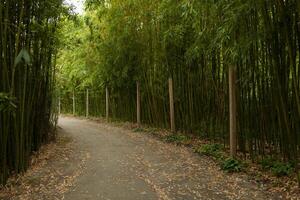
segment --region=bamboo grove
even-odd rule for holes
[[[55,35],[58,21],[63,9],[62,4],[62,0],[1,0],[0,5],[0,33],[1,37],[0,42],[0,184],[4,184],[9,175],[25,171],[29,165],[31,153],[38,150],[42,144],[52,139],[56,135],[51,131],[52,126],[55,121],[55,117],[52,113],[53,95],[54,89],[55,59],[57,39]]]
[[[62,105],[64,112],[72,112],[72,97],[74,90],[80,112],[84,114],[85,92],[88,88],[92,97],[90,108],[94,116],[105,116],[105,87],[109,87],[110,97],[110,113],[113,119],[136,121],[136,82],[140,82],[141,88],[142,123],[164,128],[169,126],[168,78],[172,76],[174,83],[176,124],[178,131],[193,133],[202,137],[227,144],[229,140],[228,89],[228,68],[233,67],[236,71],[237,114],[238,134],[238,150],[254,158],[267,155],[275,155],[286,160],[295,161],[299,160],[300,136],[300,18],[300,2],[296,0],[237,0],[233,1],[197,0],[115,0],[103,1],[91,0],[86,2],[87,10],[85,15],[72,25],[67,26],[63,31],[66,37],[74,38],[67,48],[62,49],[59,59],[60,74]],[[81,30],[84,34],[72,34]],[[76,67],[80,65],[81,71]]]

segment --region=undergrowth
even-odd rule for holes
[[[295,169],[292,163],[286,163],[278,160],[273,157],[269,156],[265,158],[264,158],[259,162],[264,170],[268,170],[272,172],[273,174],[274,175],[279,177],[284,176],[290,176],[295,170]]]
[[[167,136],[165,139],[166,142],[180,144],[187,142],[189,139],[189,137],[185,135],[181,134],[174,134]]]
[[[224,145],[217,143],[210,144],[205,144],[198,147],[193,151],[196,153],[214,158],[217,162],[223,171],[231,173],[236,172],[240,172],[246,170],[247,166],[244,162],[238,159],[230,157],[226,154],[225,150]],[[294,164],[289,163],[285,163],[278,160],[270,156],[268,156],[258,162],[262,167],[263,170],[272,172],[272,174],[278,177],[286,176],[290,176],[295,170]],[[183,134],[178,133],[165,136],[163,140],[169,143],[182,144],[187,144],[190,140],[190,138]],[[138,127],[133,130],[135,132],[142,132],[146,131],[153,134],[157,131],[154,129],[147,129],[147,130]]]

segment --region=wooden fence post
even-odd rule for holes
[[[137,123],[139,127],[141,124],[141,111],[140,98],[141,100],[140,93],[140,84],[137,80]]]
[[[86,118],[90,117],[89,116],[89,89],[87,89],[86,92]]]
[[[175,132],[175,123],[174,108],[174,99],[173,86],[173,82],[172,78],[169,78],[169,93],[170,109],[170,117],[171,131],[174,132]]]
[[[106,88],[106,117],[107,123],[109,120],[109,91],[107,86]]]
[[[229,103],[230,121],[230,154],[232,157],[236,157],[237,151],[237,124],[236,120],[237,115],[237,111],[236,106],[237,108],[236,101],[236,70],[232,65],[229,69]]]
[[[58,101],[58,115],[62,114],[61,113],[61,98],[59,94]]]
[[[76,112],[75,98],[75,90],[73,90],[73,116],[75,116]]]

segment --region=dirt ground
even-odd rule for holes
[[[59,140],[55,147],[47,147],[54,150],[48,156],[45,162],[28,171],[19,181],[19,187],[8,187],[0,192],[0,199],[26,199],[30,200],[41,199],[55,199],[78,200],[92,199],[107,200],[140,200],[160,199],[164,200],[179,199],[185,200],[200,199],[263,199],[285,199],[279,194],[266,192],[264,187],[249,180],[246,175],[238,174],[228,174],[220,170],[212,160],[204,156],[200,156],[194,153],[188,148],[166,143],[144,133],[127,130],[120,127],[115,127],[107,124],[67,117],[59,119]]]

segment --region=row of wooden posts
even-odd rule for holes
[[[230,153],[232,157],[236,157],[237,147],[237,140],[236,117],[236,91],[235,87],[236,77],[235,69],[230,67],[229,72],[229,98],[230,132]],[[174,95],[173,82],[172,78],[169,78],[168,82],[169,88],[169,95],[170,117],[170,127],[172,132],[175,133],[176,131],[175,122],[174,99]],[[141,99],[140,84],[138,81],[136,85],[137,94],[136,101],[137,101],[136,106],[136,121],[139,127],[141,124]],[[106,120],[109,121],[109,90],[106,86]],[[88,119],[89,115],[89,89],[87,89],[86,94],[86,116]],[[75,115],[76,111],[75,98],[75,94],[73,91],[73,115]],[[61,106],[60,97],[59,100],[59,115],[61,112]]]

